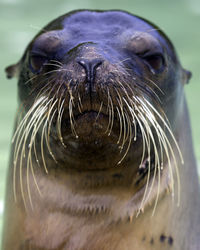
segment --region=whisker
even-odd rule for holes
[[[180,181],[178,168],[176,158],[174,152],[168,139],[165,132],[163,130],[154,118],[154,120],[153,122],[155,123],[154,127],[156,128],[158,136],[162,142],[163,148],[165,149],[165,153],[167,157],[168,161],[169,169],[171,177],[172,187],[172,197],[174,196],[173,193],[174,195],[173,189],[174,191],[173,185],[174,187],[173,175],[171,163],[169,155],[168,150],[169,149],[174,161],[174,163],[177,179],[178,199],[178,203],[177,203],[179,206],[180,198]],[[166,123],[160,115],[159,114],[159,119],[160,117],[162,124],[163,122],[165,126],[168,126]],[[150,111],[147,106],[143,103],[145,108],[146,108],[146,112],[148,112],[149,114]],[[172,132],[171,131],[169,127],[168,127],[168,131],[171,135]],[[172,139],[174,141],[175,139],[172,133]],[[148,102],[146,99],[145,101],[147,104],[148,106]],[[178,150],[177,148],[178,152],[179,153],[180,153],[180,149]],[[152,106],[153,105],[150,105],[150,109]],[[175,141],[175,145],[178,146],[176,143]],[[181,159],[181,155],[179,155],[180,157]],[[154,112],[154,107],[153,110]],[[157,112],[156,113],[157,115]]]
[[[59,100],[55,99],[55,101],[53,96],[52,101],[50,104],[50,107],[48,111],[47,118],[45,123],[46,123],[45,135],[45,139],[47,147],[48,150],[51,156],[55,162],[56,163],[57,163],[56,159],[51,149],[49,137],[50,133],[50,116],[51,116],[52,120],[54,116],[56,111],[58,110],[56,108],[54,111],[53,110],[57,102]],[[51,114],[52,112],[53,111],[53,113],[54,114]]]
[[[60,141],[64,148],[65,147],[67,146],[64,144],[62,133],[61,130],[61,122],[64,110],[63,106],[64,108],[65,99],[63,99],[61,104],[60,104],[62,96],[59,101],[58,110],[57,122],[57,126],[55,127],[57,127],[57,131],[58,137]]]
[[[121,163],[125,158],[130,148],[132,139],[132,128],[131,123],[129,117],[126,113],[125,111],[125,115],[128,126],[127,134],[128,134],[129,139],[128,143],[127,148],[124,154],[120,160],[121,161],[118,161],[117,165],[121,164]]]
[[[111,110],[110,103],[110,99],[109,94],[110,96],[109,90],[107,87],[107,110],[108,116],[109,120],[108,118],[108,123],[107,127],[105,131],[105,135],[106,134],[108,133],[109,136],[109,131],[111,122]]]
[[[109,92],[110,105],[111,109],[111,117],[110,128],[108,134],[109,137],[112,131],[114,120],[114,110],[112,98],[111,97]]]
[[[26,85],[30,82],[38,77],[38,75],[35,75],[32,77],[23,84]]]
[[[99,110],[97,116],[96,116],[94,124],[95,123],[96,123],[98,119],[101,112],[103,106],[103,102],[101,102]]]
[[[117,144],[119,144],[121,140],[122,134],[122,118],[119,110],[117,106],[116,109],[119,117],[120,131],[119,136],[117,142]]]
[[[60,65],[52,62],[52,61],[49,63],[44,63],[45,66],[54,66],[58,68],[58,69],[62,69],[62,66],[64,65]],[[52,72],[51,70],[50,72]]]
[[[73,114],[73,98],[72,94],[70,94],[69,105],[69,112],[70,122],[72,134],[76,137],[74,138],[78,138],[78,136],[75,129],[74,122],[75,122]]]
[[[121,111],[122,116],[121,114],[122,119],[123,135],[122,142],[120,148],[121,146],[120,153],[121,153],[123,149],[125,143],[126,133],[126,123],[124,113],[122,98],[120,94],[116,88],[116,90],[118,97],[117,101]]]
[[[12,139],[12,143],[16,142],[15,143],[14,150],[13,163],[14,167],[13,172],[13,189],[15,201],[17,201],[16,188],[16,170],[19,153],[21,145],[24,139],[27,138],[27,129],[22,133],[23,130],[26,126],[26,124],[29,118],[38,108],[41,104],[45,102],[46,98],[43,96],[37,100],[18,125]],[[30,120],[28,124],[33,124],[32,123],[32,121]],[[29,128],[30,125],[28,125]],[[30,118],[32,119],[34,118]]]
[[[63,66],[63,63],[57,60],[53,59],[51,59],[51,62],[53,62],[59,65],[59,66]]]

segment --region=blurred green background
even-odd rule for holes
[[[5,76],[4,71],[5,67],[19,60],[27,44],[32,38],[46,23],[60,15],[74,9],[119,9],[126,10],[150,20],[161,28],[170,37],[176,48],[183,66],[193,72],[193,77],[189,85],[185,86],[185,91],[187,96],[191,117],[194,142],[198,164],[200,167],[200,131],[199,127],[200,121],[200,30],[200,0],[115,0],[111,1],[107,0],[34,0],[0,0],[0,120],[0,188],[0,233],[2,224],[3,202],[4,192],[5,188],[6,170],[8,163],[8,158],[12,131],[16,107],[17,85],[17,80],[8,81]]]

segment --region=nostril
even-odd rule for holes
[[[94,69],[98,68],[102,63],[102,60],[100,59],[96,59],[94,62]]]
[[[87,81],[91,82],[93,81],[95,76],[96,70],[103,62],[102,59],[94,58],[96,59],[91,59],[79,58],[78,60],[77,58],[77,63],[83,67],[85,71],[87,77]]]
[[[78,59],[77,62],[86,70],[91,69],[95,69],[102,64],[102,59]]]
[[[77,59],[77,63],[79,63],[84,69],[86,66],[87,62],[85,60],[81,59]]]

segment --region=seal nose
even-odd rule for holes
[[[96,70],[102,63],[103,62],[102,59],[94,58],[96,59],[90,59],[80,58],[82,59],[78,59],[77,61],[84,69],[86,74],[87,82],[92,83],[94,80],[96,72]]]

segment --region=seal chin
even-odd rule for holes
[[[109,119],[108,115],[106,115],[102,113],[98,114],[97,112],[93,111],[87,111],[75,117],[76,123],[76,130],[77,134],[80,139],[80,140],[84,140],[87,142],[97,141],[95,140],[99,138],[106,134],[107,126],[108,128]]]
[[[85,170],[94,169],[99,170],[112,168],[116,166],[120,159],[120,147],[117,142],[119,135],[119,129],[117,125],[113,127],[112,132],[108,135],[109,116],[103,113],[98,113],[95,111],[88,111],[80,114],[74,117],[75,121],[74,127],[76,132],[76,137],[71,132],[63,130],[63,143],[66,147],[66,151],[65,155],[67,155],[68,163],[67,165],[71,165],[72,162],[72,168],[80,168]],[[67,123],[70,123],[69,119]]]

